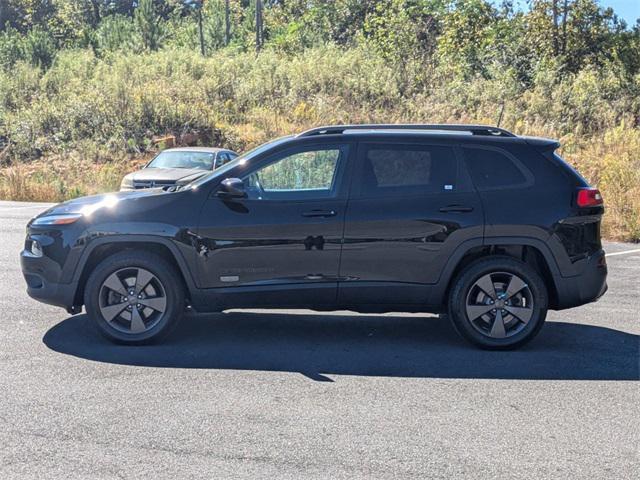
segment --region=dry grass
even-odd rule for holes
[[[119,158],[111,161],[97,163],[84,159],[75,159],[71,161],[66,157],[45,158],[29,163],[19,163],[13,166],[0,168],[0,199],[27,201],[59,202],[78,197],[118,190],[122,178],[126,173],[136,170],[148,160],[148,156]]]
[[[601,190],[604,198],[606,209],[603,225],[603,235],[607,238],[615,240],[640,241],[640,129],[629,129],[622,126],[587,139],[566,139],[564,155],[590,182]]]

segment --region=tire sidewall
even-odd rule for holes
[[[523,345],[533,339],[539,332],[545,322],[548,305],[548,296],[547,289],[541,277],[533,268],[521,261],[508,257],[496,257],[487,259],[482,259],[471,264],[456,277],[449,299],[449,312],[453,324],[460,335],[481,348],[498,350],[503,349],[512,349]],[[467,317],[466,308],[466,302],[469,291],[478,279],[487,274],[495,272],[504,272],[516,275],[523,279],[528,285],[531,291],[534,303],[534,311],[532,317],[522,330],[513,336],[502,339],[497,339],[486,336],[475,329]]]
[[[109,257],[101,262],[91,274],[87,282],[85,292],[85,307],[90,318],[101,333],[111,340],[123,344],[139,344],[152,343],[166,336],[173,328],[181,316],[184,306],[184,294],[181,284],[176,280],[179,278],[177,272],[160,257],[144,252],[137,253],[127,252]],[[167,307],[163,316],[157,324],[147,331],[136,334],[127,334],[113,328],[104,318],[101,313],[99,303],[100,290],[104,281],[114,272],[124,268],[143,268],[155,275],[162,285],[167,299]]]

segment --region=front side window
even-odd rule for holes
[[[146,168],[178,168],[187,169],[212,170],[214,162],[215,153],[192,151],[164,151],[158,155],[148,164]]]
[[[260,199],[322,198],[335,196],[337,175],[345,148],[335,148],[306,150],[290,154],[272,162],[247,176],[244,181],[249,198]]]
[[[439,146],[409,145],[372,145],[365,148],[362,179],[362,196],[390,196],[412,194],[430,193],[453,189],[455,185],[457,166],[455,154],[452,148]]]

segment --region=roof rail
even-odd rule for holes
[[[297,137],[306,137],[318,135],[341,134],[349,130],[412,130],[468,132],[473,135],[486,136],[517,137],[516,135],[504,129],[498,127],[479,125],[445,124],[361,124],[357,125],[341,125],[317,127],[303,132],[297,135]]]

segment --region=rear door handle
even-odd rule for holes
[[[302,215],[304,217],[324,217],[322,218],[332,217],[336,215],[338,213],[334,210],[310,210],[312,211],[303,212]]]
[[[472,212],[474,207],[470,207],[461,205],[449,205],[439,209],[439,211],[444,213],[455,212],[465,213],[466,212]]]

